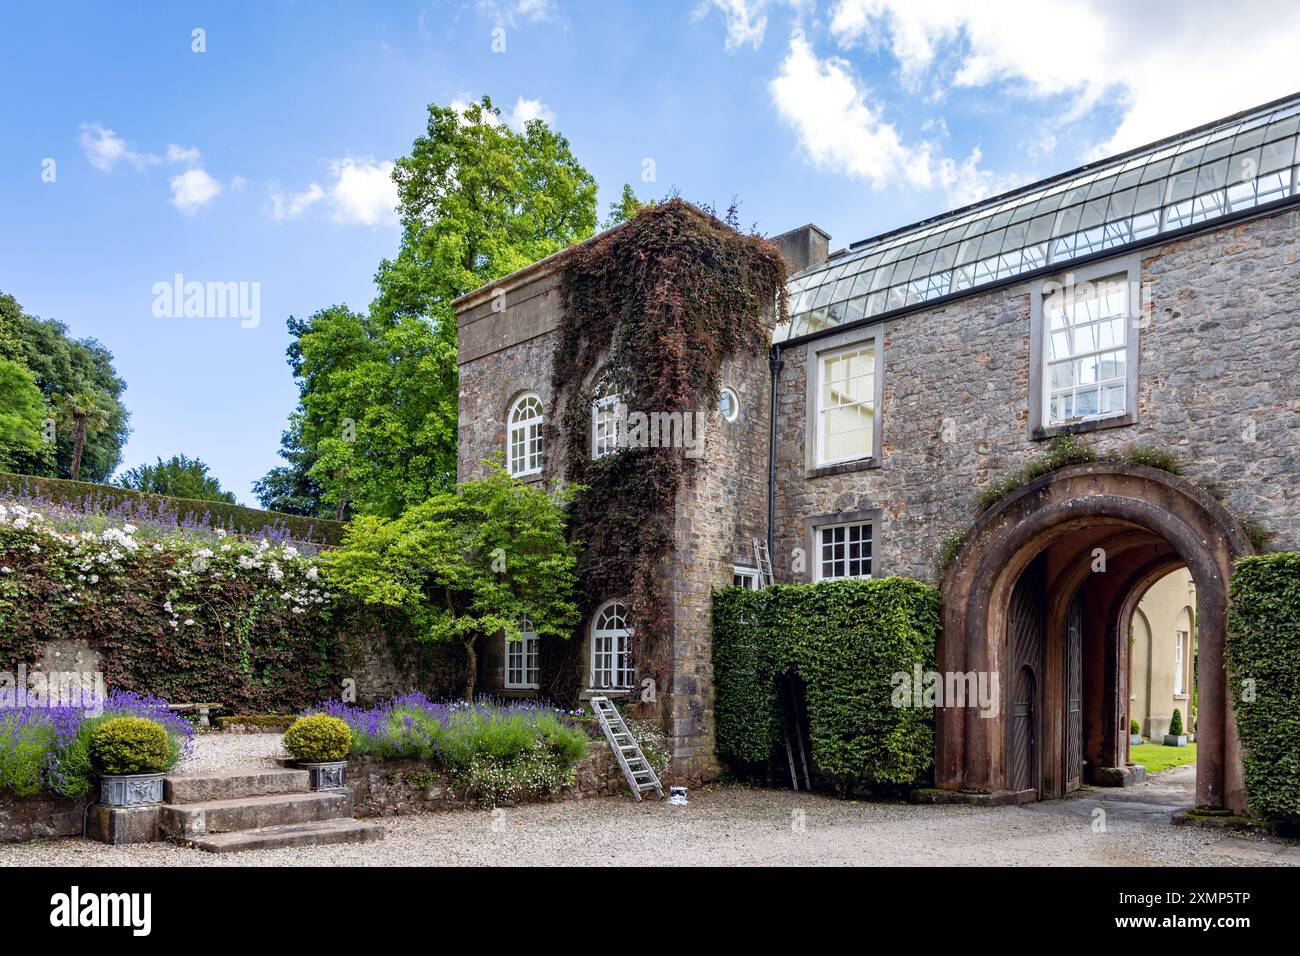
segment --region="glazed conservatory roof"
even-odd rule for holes
[[[778,342],[915,305],[1158,236],[1297,195],[1297,132],[1300,127],[1299,94],[1188,132],[852,246],[849,252],[797,274],[789,283],[791,321],[776,328],[774,338]]]

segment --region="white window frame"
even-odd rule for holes
[[[847,331],[810,344],[807,352],[805,400],[806,404],[806,470],[810,476],[879,466],[881,458],[884,363],[884,346],[883,327],[878,324],[864,329]],[[821,387],[824,362],[838,355],[867,347],[874,348],[873,386],[870,407],[872,411],[871,450],[869,455],[829,459],[822,456],[823,430],[822,426]]]
[[[620,396],[605,373],[598,379],[591,407],[591,459],[596,460],[620,450],[622,436],[619,429],[619,418]]]
[[[1137,422],[1140,318],[1142,309],[1140,255],[1131,255],[1092,264],[1036,283],[1031,287],[1031,297],[1029,423],[1030,438],[1036,440],[1097,429],[1129,425]],[[1124,408],[1119,411],[1107,411],[1056,422],[1051,421],[1051,334],[1047,317],[1052,295],[1069,294],[1069,289],[1085,284],[1097,284],[1119,282],[1124,290],[1124,344],[1071,356],[1071,361],[1117,351],[1124,352]]]
[[[751,590],[760,590],[760,580],[758,568],[744,565],[733,565],[733,586],[741,586]]]
[[[592,618],[591,627],[588,685],[591,690],[629,690],[633,687],[635,672],[631,659],[631,639],[633,631],[627,624],[627,606],[623,601],[615,599],[607,602],[597,609]],[[612,618],[621,622],[621,627],[606,626]]]
[[[1173,694],[1178,695],[1186,694],[1185,670],[1186,666],[1186,649],[1190,634],[1178,628],[1175,632],[1175,669]]]
[[[722,388],[719,394],[719,412],[724,420],[728,422],[734,422],[738,420],[740,413],[740,402],[738,394],[733,388],[727,386]],[[731,404],[731,414],[728,414],[723,406],[724,399],[729,399]]]
[[[812,530],[813,539],[812,568],[814,581],[860,579],[869,579],[877,576],[878,534],[879,522],[873,517],[855,517],[851,519],[815,525]],[[841,559],[831,559],[843,562],[846,574],[826,576],[823,566],[824,560],[823,555],[824,535],[829,532],[851,528],[868,528],[870,553],[867,559],[871,570],[866,574],[847,574],[849,560],[863,560],[860,555],[857,559],[851,559],[848,553],[852,543],[848,540],[849,532],[845,530],[844,541],[845,556]]]
[[[516,640],[505,639],[505,652],[504,687],[508,689],[538,689],[540,674],[539,651],[539,638],[530,619],[525,617],[520,620],[520,638]]]
[[[541,473],[543,465],[543,444],[544,412],[540,397],[534,392],[526,392],[517,397],[511,404],[507,416],[506,454],[508,471],[512,477],[525,477]],[[536,408],[524,418],[516,419],[528,402]]]

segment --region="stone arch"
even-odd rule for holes
[[[937,652],[941,672],[983,671],[998,675],[1004,689],[1000,713],[983,718],[973,709],[942,707],[936,715],[936,783],[940,788],[998,792],[1008,790],[1004,754],[1007,675],[1002,674],[1008,599],[1022,572],[1040,555],[1052,565],[1046,593],[1044,686],[1054,686],[1064,607],[1087,587],[1097,647],[1103,642],[1107,709],[1093,727],[1096,752],[1120,761],[1121,735],[1126,746],[1127,723],[1117,727],[1126,709],[1127,654],[1120,652],[1137,602],[1152,582],[1183,564],[1196,582],[1199,603],[1200,665],[1197,803],[1209,806],[1244,807],[1239,752],[1226,689],[1223,652],[1226,633],[1227,587],[1234,560],[1253,551],[1238,521],[1212,496],[1186,479],[1146,466],[1096,462],[1056,470],[1021,487],[980,516],[963,541],[942,583],[944,632]],[[1059,732],[1056,715],[1045,713],[1044,738]],[[1046,793],[1061,793],[1045,765]],[[1107,574],[1094,574],[1099,554]]]

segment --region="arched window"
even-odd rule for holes
[[[591,411],[591,437],[592,441],[591,454],[593,459],[598,459],[617,450],[620,444],[618,407],[620,402],[620,397],[611,376],[606,372],[599,380],[594,392]]]
[[[506,638],[505,655],[506,660],[505,675],[505,687],[515,689],[535,689],[539,687],[539,677],[538,638],[532,620],[525,616],[519,622],[521,633],[519,641]]]
[[[596,613],[592,621],[590,684],[591,689],[628,689],[632,687],[633,673],[630,651],[630,631],[627,625],[627,614],[625,606],[620,601],[611,601],[601,607]]]
[[[526,393],[515,400],[510,409],[508,417],[507,457],[509,474],[517,477],[539,473],[542,468],[542,434],[544,417],[540,399],[534,393]]]

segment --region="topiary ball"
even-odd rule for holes
[[[101,775],[116,776],[164,772],[167,768],[169,760],[169,743],[166,729],[157,722],[142,717],[126,716],[107,720],[93,730],[88,744],[92,765]]]
[[[298,718],[283,735],[283,744],[298,762],[321,763],[340,761],[346,758],[351,745],[351,730],[343,720],[324,714],[316,714]]]

